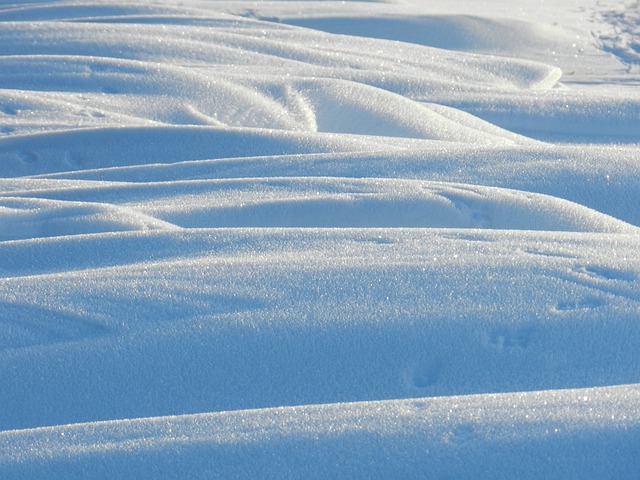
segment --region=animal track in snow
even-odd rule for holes
[[[636,1],[628,6],[623,11],[615,10],[609,11],[601,14],[602,19],[611,26],[609,31],[600,33],[599,39],[604,50],[614,55],[627,66],[629,72],[637,71],[640,61],[640,2]]]
[[[392,245],[396,243],[393,239],[391,239],[385,238],[381,236],[376,236],[378,237],[373,237],[358,239],[353,240],[358,243],[372,244],[379,245]]]
[[[427,410],[430,406],[430,402],[429,402],[425,400],[417,400],[412,402],[411,406],[416,410],[423,411]]]
[[[26,164],[32,164],[37,163],[39,159],[38,155],[30,151],[20,151],[19,153],[18,151],[18,156],[21,161]]]
[[[448,239],[455,240],[459,240],[471,242],[493,242],[494,240],[485,236],[478,234],[472,234],[461,233],[457,234],[447,234],[442,236]]]
[[[0,106],[0,113],[11,116],[14,116],[18,114],[18,111],[12,107],[11,107],[7,105],[4,105]]]
[[[527,349],[534,333],[534,327],[526,325],[528,326],[508,327],[498,327],[492,330],[488,336],[488,342],[490,346],[499,352],[508,352],[521,349]]]
[[[528,248],[530,249],[523,249],[522,251],[527,254],[540,256],[554,258],[575,259],[575,256],[562,252],[546,251],[539,249]]]
[[[442,362],[438,359],[431,359],[429,360],[424,360],[416,364],[413,369],[411,376],[412,384],[416,387],[422,389],[435,385],[438,381],[442,370]]]
[[[457,425],[449,432],[445,436],[445,441],[454,445],[463,446],[473,441],[476,436],[475,429],[473,425],[467,423],[463,423]]]
[[[640,302],[640,290],[638,287],[638,279],[637,274],[629,270],[625,270],[601,265],[592,265],[578,264],[573,267],[567,275],[561,276],[563,279],[601,293],[618,297],[637,302]],[[602,305],[605,301],[598,297],[593,297],[599,299]]]
[[[491,216],[488,208],[479,201],[475,201],[468,199],[463,199],[461,195],[455,195],[450,193],[444,194],[440,193],[441,196],[449,200],[458,211],[465,216],[475,225],[479,228],[490,228],[492,224],[492,216]]]
[[[81,167],[85,162],[86,164],[86,159],[80,154],[76,152],[67,152],[64,156],[65,163],[70,166],[75,167]]]
[[[559,302],[555,308],[558,311],[569,311],[584,310],[588,310],[601,307],[607,304],[604,299],[592,296],[576,300],[568,300]]]
[[[587,265],[585,266],[578,266],[573,269],[575,273],[595,279],[603,280],[622,281],[630,282],[636,280],[636,276],[634,273],[613,268],[598,266]]]
[[[70,314],[30,305],[14,304],[0,305],[0,350],[24,348],[40,345],[54,344],[73,341],[100,336],[109,332],[105,326],[90,321],[85,318],[75,316]]]

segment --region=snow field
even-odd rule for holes
[[[40,478],[634,478],[640,466],[638,372],[640,368],[640,194],[640,95],[637,90],[637,5],[615,0],[604,2],[500,2],[293,2],[71,2],[11,2],[0,6],[0,436],[0,478]]]

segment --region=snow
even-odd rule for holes
[[[640,102],[638,58],[639,4],[622,0],[486,2],[356,1],[93,1],[58,0],[3,3],[0,8],[0,478],[632,478],[640,471]]]

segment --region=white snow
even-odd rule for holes
[[[637,478],[640,467],[640,10],[637,2],[621,0],[503,1],[244,1],[10,1],[0,5],[0,470],[0,478]]]

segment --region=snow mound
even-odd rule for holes
[[[559,474],[627,477],[640,467],[635,453],[640,434],[637,424],[640,419],[640,397],[637,385],[605,388],[460,397],[324,405],[140,419],[73,425],[0,433],[0,464],[10,479],[28,476],[82,477],[89,468],[93,478],[110,478],[123,472],[135,476],[149,475],[155,478],[173,478],[189,473],[190,478],[226,478],[230,475],[245,478],[284,474],[290,478],[313,478],[367,476],[377,478],[400,475],[404,478],[422,478],[426,475],[459,478],[467,477],[469,464],[483,472],[483,476],[501,477],[505,469],[519,478],[537,478]],[[521,464],[524,453],[547,460],[532,468]],[[458,461],[461,449],[473,452],[463,466]],[[568,439],[577,436],[582,440],[577,445]],[[585,458],[585,448],[597,452]],[[567,471],[567,462],[577,466]]]
[[[104,204],[95,204],[84,202],[71,202],[28,198],[0,197],[0,241],[56,236],[135,230],[162,229],[173,229],[178,228],[169,223],[162,221],[128,208]]]
[[[73,232],[73,225],[80,229],[77,233],[124,230],[126,226],[137,229],[182,227],[189,228],[251,227],[307,227],[343,228],[352,227],[477,228],[533,230],[638,233],[638,228],[576,204],[553,197],[514,190],[458,184],[409,180],[287,177],[256,179],[194,180],[142,184],[93,182],[79,183],[69,182],[60,187],[57,181],[39,181],[37,191],[27,189],[25,194],[50,200],[4,199],[5,207],[17,203],[21,209],[31,207],[30,214],[0,216],[0,223],[17,238],[25,238]],[[22,195],[17,182],[13,182],[12,196]],[[115,197],[120,206],[107,208]],[[93,212],[97,205],[104,205],[103,212]],[[117,214],[125,217],[118,222]]]
[[[122,127],[75,130],[42,134],[18,135],[0,140],[0,160],[3,164],[5,177],[15,177],[39,174],[124,166],[170,163],[185,160],[273,155],[297,153],[322,153],[340,151],[374,150],[389,146],[386,140],[369,139],[355,137],[339,138],[329,135],[308,135],[294,132],[260,129],[236,129],[194,126],[160,126],[154,127]]]
[[[0,243],[0,256],[9,260],[0,288],[2,321],[12,335],[1,352],[2,361],[0,401],[4,406],[0,427],[5,430],[101,420],[339,402],[605,386],[636,382],[640,360],[637,354],[638,265],[637,235],[590,233],[432,229],[239,229],[133,232]],[[24,335],[30,310],[41,323],[65,330],[49,340]]]
[[[324,18],[315,16],[287,18],[280,19],[285,23],[340,34],[369,37],[400,41],[449,50],[497,54],[522,58],[538,59],[548,57],[552,54],[569,56],[579,52],[575,35],[570,30],[555,26],[510,19],[489,18],[471,15],[391,15],[383,17],[375,16],[341,16],[337,14]]]

